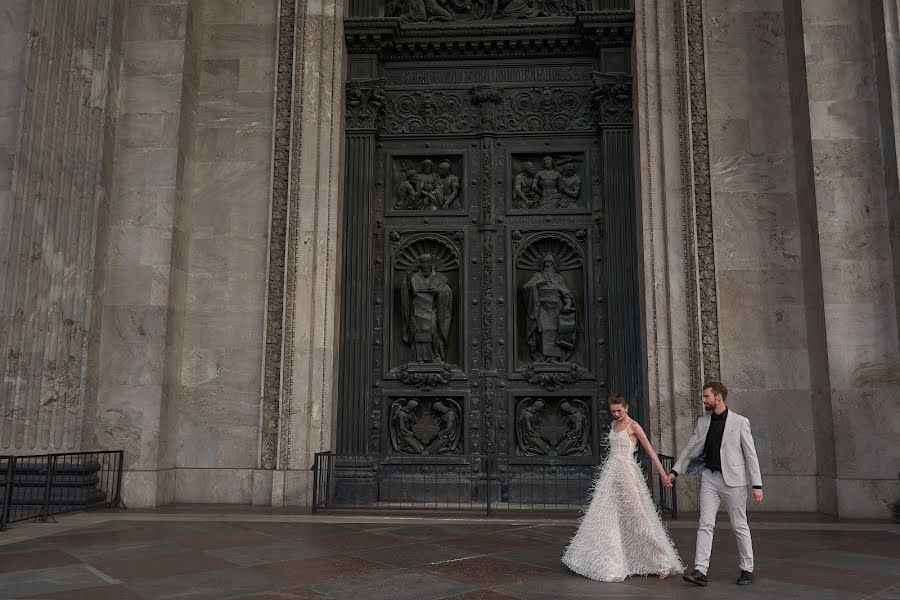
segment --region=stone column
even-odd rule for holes
[[[279,20],[279,50],[275,132],[273,199],[269,260],[266,345],[261,446],[261,466],[268,471],[255,472],[253,503],[307,505],[311,499],[311,469],[315,452],[333,449],[333,405],[341,272],[339,258],[344,172],[341,162],[344,96],[343,83],[343,0],[327,0],[311,3],[281,0]]]
[[[898,78],[895,72],[882,81],[877,76],[877,48],[873,42],[885,35],[873,28],[873,2],[801,0],[813,166],[827,353],[833,419],[837,514],[850,517],[885,517],[899,490],[896,470],[900,460],[897,399],[900,395],[900,341],[898,337],[896,282],[894,278],[896,234],[892,232],[891,205],[897,203],[895,157],[883,152],[893,144],[892,103],[879,105],[879,88]]]
[[[26,61],[33,4],[32,0],[15,0],[4,4],[4,21],[0,23],[0,54],[3,58],[0,68],[0,273],[6,273],[6,265],[9,257],[7,253],[12,229],[12,176],[14,168],[20,129],[21,105],[25,85]]]
[[[113,65],[116,40],[116,3],[109,0],[61,2],[42,0],[31,3],[30,37],[25,60],[26,84],[21,104],[21,117],[6,118],[5,124],[19,129],[11,186],[2,199],[3,262],[0,266],[0,409],[0,449],[19,453],[79,450],[85,398],[90,396],[85,378],[88,345],[98,329],[93,318],[94,252],[100,216],[105,209],[109,189],[103,165],[112,160],[109,139],[118,91]],[[22,14],[23,7],[13,2],[7,15]],[[19,37],[4,41],[13,45]]]

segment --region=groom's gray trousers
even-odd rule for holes
[[[708,570],[715,525],[716,515],[721,503],[725,504],[737,542],[740,558],[740,569],[752,572],[754,568],[751,535],[746,516],[747,486],[732,487],[725,484],[722,473],[704,469],[701,476],[700,497],[700,514],[696,545],[695,568],[705,574]]]

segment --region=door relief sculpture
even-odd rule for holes
[[[522,232],[513,232],[513,239],[521,239],[516,266],[516,281],[520,282],[516,332],[524,338],[516,344],[521,365],[518,370],[531,383],[553,391],[578,380],[586,371],[582,340],[584,332],[579,320],[583,291],[583,256],[575,241],[562,233],[539,233],[523,239]]]
[[[458,369],[458,309],[454,304],[459,288],[459,252],[453,241],[436,234],[419,234],[411,237],[396,247],[393,268],[397,301],[392,317],[393,331],[400,343],[391,344],[395,359],[390,363],[398,366],[392,373],[405,383],[426,391],[450,381],[452,371]],[[392,232],[392,239],[401,240],[399,232]]]
[[[632,175],[631,11],[620,9],[621,0],[377,0],[351,2],[346,22],[345,191],[341,314],[337,449],[336,490],[360,503],[380,501],[481,502],[489,488],[496,501],[507,502],[551,489],[554,477],[588,477],[602,450],[597,435],[608,416],[605,398],[611,390],[627,393],[640,414],[641,375],[633,360],[635,341],[628,337],[640,324],[640,306],[632,292],[638,280]]]

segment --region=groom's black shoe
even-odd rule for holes
[[[753,575],[751,571],[742,570],[736,582],[737,585],[750,585],[753,581]]]
[[[708,581],[706,575],[699,571],[700,570],[695,569],[691,574],[687,574],[683,575],[683,579],[687,582],[700,586],[708,586]]]

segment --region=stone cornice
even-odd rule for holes
[[[566,56],[583,55],[587,48],[630,47],[634,26],[634,13],[630,11],[595,11],[578,13],[575,17],[546,18],[529,20],[473,21],[446,23],[405,24],[396,18],[358,18],[345,21],[344,30],[348,53],[372,53],[397,59],[410,58],[458,59],[467,57],[534,56]]]

